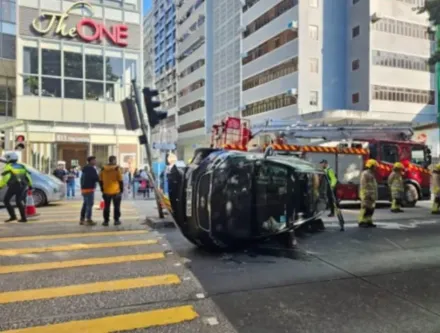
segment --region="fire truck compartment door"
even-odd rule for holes
[[[360,183],[360,175],[363,169],[364,162],[362,155],[338,154],[337,159],[337,177],[339,181],[344,184],[352,183],[350,184],[356,184],[356,185]]]
[[[327,160],[329,164],[329,166],[335,170],[336,172],[336,155],[333,153],[325,153],[309,152],[311,153],[307,153],[304,155],[306,160],[310,162],[315,164],[319,164],[322,160]]]

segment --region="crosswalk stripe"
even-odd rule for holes
[[[75,215],[70,216],[65,214],[60,213],[58,216],[47,216],[44,214],[40,214],[34,217],[28,217],[28,219],[36,220],[55,221],[60,221],[58,220],[65,221],[69,221],[69,220],[77,222],[79,221],[79,216],[73,216]],[[131,218],[139,218],[139,214],[134,214],[128,215],[121,215],[121,219],[124,218],[124,219]]]
[[[95,319],[74,321],[47,326],[33,327],[6,331],[3,333],[49,333],[76,332],[99,333],[106,333],[120,331],[124,331],[149,328],[157,326],[176,324],[196,319],[199,316],[192,306],[181,306],[177,307],[169,308],[130,314],[112,316]]]
[[[38,209],[37,207],[37,210],[38,214],[46,216],[61,216],[59,215],[68,216],[79,216],[81,209],[73,210],[69,211],[65,210],[50,210]],[[124,215],[132,215],[139,214],[138,211],[134,210],[121,210],[121,214]],[[3,213],[0,213],[0,219],[7,218],[9,218],[9,214],[1,212]],[[102,214],[103,210],[94,210],[92,214],[97,215]]]
[[[48,219],[44,216],[39,216],[35,218],[30,217],[28,220],[29,223],[36,223],[40,224],[40,223],[44,224],[53,223],[79,223],[79,219],[74,217],[70,218],[58,218]],[[121,220],[126,221],[136,221],[142,218],[137,215],[135,216],[122,216]]]
[[[114,264],[130,262],[154,260],[163,259],[165,258],[165,254],[161,252],[156,252],[158,253],[153,253],[136,255],[120,256],[112,257],[94,258],[74,260],[66,261],[46,262],[33,264],[13,265],[8,265],[4,266],[0,265],[0,274],[5,274],[23,272],[47,270],[78,267],[98,265]]]
[[[84,243],[63,245],[51,247],[33,248],[2,249],[0,249],[0,256],[14,256],[19,255],[36,253],[57,252],[70,251],[107,248],[122,247],[134,246],[143,245],[151,245],[159,243],[157,240],[142,240],[140,241],[111,242],[107,243],[96,243],[88,244]]]
[[[16,302],[31,301],[64,297],[115,291],[134,289],[166,285],[180,284],[182,282],[176,274],[169,274],[167,275],[153,276],[140,278],[136,278],[116,280],[84,284],[73,285],[61,287],[44,288],[40,289],[13,291],[0,293],[0,304],[3,304]]]
[[[145,230],[132,230],[130,231],[121,231],[99,232],[77,233],[63,234],[47,235],[31,236],[0,238],[0,243],[5,242],[31,241],[38,240],[43,240],[64,239],[75,238],[90,237],[113,236],[124,236],[129,235],[144,234],[149,232]]]

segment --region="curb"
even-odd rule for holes
[[[175,228],[176,228],[176,226],[173,220],[165,217],[166,218],[161,219],[159,218],[149,217],[145,219],[145,221],[141,224],[144,224],[148,226],[153,229]]]

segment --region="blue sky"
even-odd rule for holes
[[[144,13],[148,11],[151,7],[152,0],[144,0]]]

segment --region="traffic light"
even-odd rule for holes
[[[136,107],[132,99],[126,98],[125,100],[121,101],[121,106],[126,130],[134,131],[140,128],[140,126]]]
[[[159,92],[156,90],[152,90],[148,88],[144,88],[143,90],[144,100],[146,107],[148,119],[149,124],[151,129],[155,128],[160,122],[162,120],[166,119],[167,117],[167,112],[163,111],[156,111],[155,109],[161,105],[160,101],[156,101],[152,99],[158,96]]]
[[[15,150],[21,150],[25,149],[25,136],[23,135],[17,135],[15,141]]]

